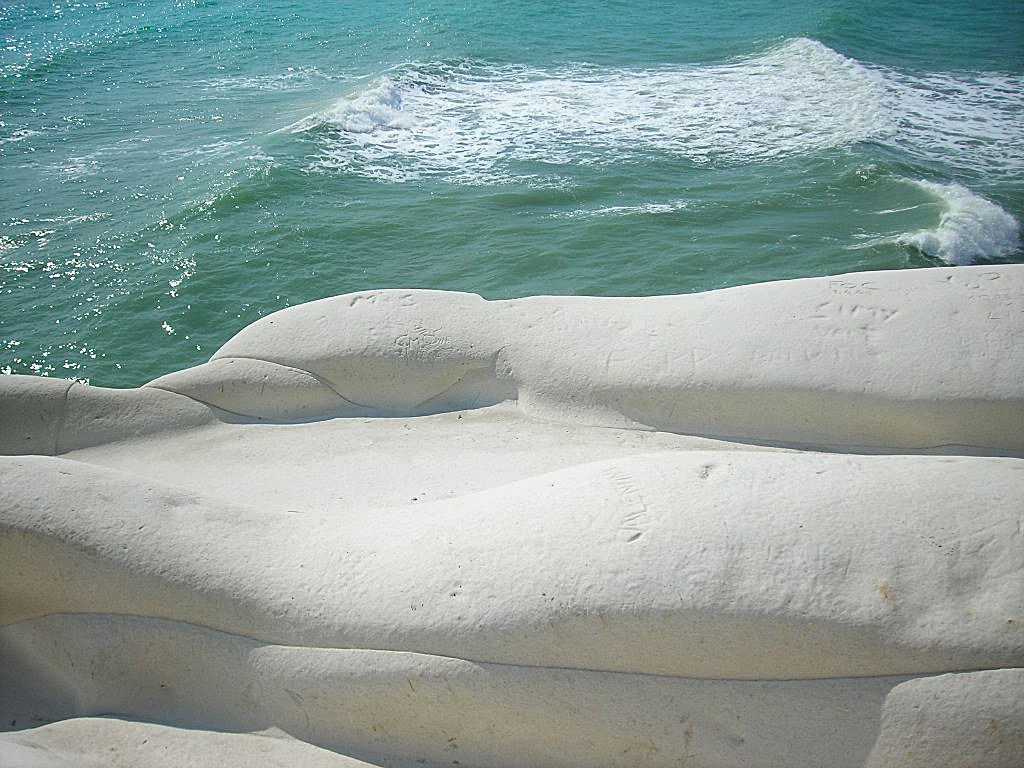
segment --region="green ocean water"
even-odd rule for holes
[[[264,314],[304,301],[375,287],[442,288],[504,298],[534,294],[642,295],[698,291],[750,282],[866,270],[1024,260],[1019,223],[1024,212],[1024,3],[1020,2],[562,2],[260,2],[256,0],[57,2],[21,1],[0,8],[0,371],[77,377],[103,386],[134,386],[172,370],[203,362],[231,335]]]

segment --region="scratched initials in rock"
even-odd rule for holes
[[[356,294],[350,297],[349,302],[349,307],[354,307],[364,302],[372,305],[376,305],[378,297],[377,294],[369,293],[371,294]]]
[[[890,320],[899,313],[898,309],[852,303],[848,303],[832,301],[827,301],[818,304],[815,308],[816,314],[809,315],[809,319],[824,319],[828,320],[843,319],[866,320],[886,322]]]
[[[608,468],[604,472],[616,490],[622,502],[622,507],[624,514],[619,527],[619,535],[622,540],[628,542],[636,541],[643,536],[648,527],[648,513],[647,506],[633,478],[626,472],[616,468]]]
[[[444,335],[442,326],[431,330],[418,323],[411,332],[396,337],[395,344],[404,356],[411,357],[429,357],[451,342],[451,337]]]
[[[832,293],[840,295],[863,295],[878,290],[877,284],[871,281],[861,282],[853,282],[841,280],[830,280],[829,287]]]

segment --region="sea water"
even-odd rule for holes
[[[752,282],[866,270],[1024,260],[1019,223],[1024,210],[1024,1],[868,0],[487,1],[245,0],[19,1],[0,6],[0,371],[74,377],[104,386],[135,386],[168,371],[203,362],[232,334],[270,311],[326,296],[382,286],[473,291],[491,299],[541,294],[641,295],[698,291]]]

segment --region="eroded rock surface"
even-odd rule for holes
[[[1024,653],[1024,267],[1001,266],[859,274],[749,286],[689,296],[610,299],[547,296],[490,303],[475,295],[425,291],[378,291],[327,299],[269,315],[232,338],[207,363],[126,391],[13,375],[0,382],[0,717],[0,755],[16,764],[54,766],[108,759],[98,745],[111,744],[121,765],[233,764],[290,761],[296,765],[616,765],[777,766],[1000,765],[1024,759],[1019,690]]]

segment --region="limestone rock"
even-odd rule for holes
[[[372,291],[300,305],[261,319],[226,343],[208,362],[126,391],[32,377],[0,376],[0,721],[0,757],[18,766],[197,764],[567,766],[995,766],[1020,762],[1024,651],[1024,267],[1009,265],[859,274],[748,286],[688,296],[633,298],[538,297],[501,301],[435,291]]]

